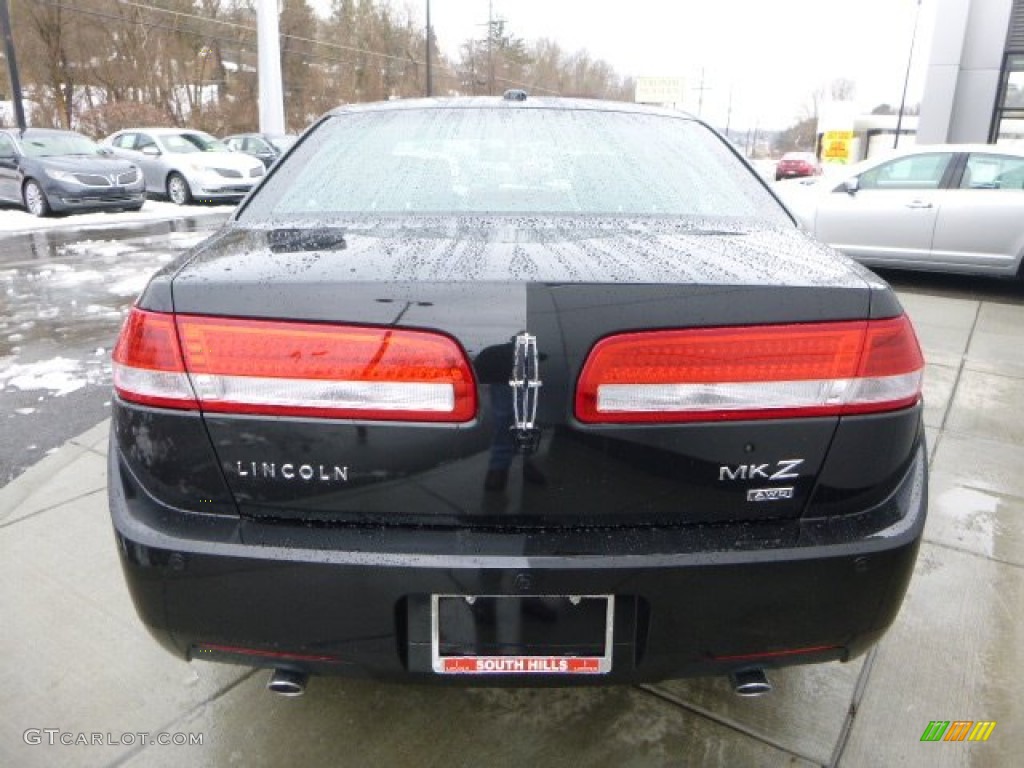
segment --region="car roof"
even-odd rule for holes
[[[200,129],[190,128],[160,127],[130,127],[114,132],[117,134],[143,132],[158,135],[171,135],[183,133],[201,133],[211,135],[206,131]]]
[[[501,97],[466,97],[399,99],[388,101],[344,105],[327,112],[330,116],[362,112],[417,110],[502,108],[511,109],[544,109],[551,110],[647,114],[697,120],[693,115],[682,111],[627,102],[590,99],[555,97],[530,97],[522,101],[508,100]]]
[[[66,135],[85,136],[81,133],[76,131],[62,129],[42,128],[36,128],[30,127],[21,132],[18,128],[11,127],[0,129],[4,133],[17,137],[34,135],[38,136],[47,135]]]

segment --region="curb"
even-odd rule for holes
[[[45,492],[48,483],[70,464],[84,455],[91,453],[96,454],[100,453],[94,446],[101,440],[105,441],[110,419],[106,418],[98,424],[70,439],[16,477],[0,489],[0,527],[4,526],[17,510],[21,506],[34,495]]]

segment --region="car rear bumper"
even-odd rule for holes
[[[244,176],[235,178],[224,177],[214,172],[200,173],[193,171],[187,171],[183,173],[194,197],[199,200],[224,199],[240,199],[249,193],[261,177],[248,178]]]
[[[112,445],[109,490],[117,543],[129,588],[141,619],[166,648],[180,656],[295,669],[311,673],[444,682],[481,682],[472,677],[436,675],[432,670],[431,595],[613,595],[615,613],[610,674],[582,676],[532,675],[530,684],[637,682],[851,658],[867,650],[894,620],[910,579],[926,518],[925,451],[921,444],[902,483],[884,503],[859,515],[779,523],[774,538],[764,523],[759,541],[719,530],[547,532],[486,532],[298,527],[215,515],[183,514],[156,503],[136,482]],[[522,676],[488,675],[489,684],[523,684]]]
[[[230,185],[220,185],[202,186],[194,188],[193,195],[198,199],[237,199],[243,197],[249,193],[254,185],[236,184]]]

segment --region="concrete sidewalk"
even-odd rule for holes
[[[900,296],[916,324],[928,359],[926,421],[932,466],[930,517],[914,580],[897,623],[874,651],[853,663],[796,668],[773,673],[774,694],[754,700],[736,698],[723,679],[684,680],[651,686],[598,689],[445,689],[316,678],[301,699],[287,700],[264,693],[265,671],[177,660],[158,647],[138,622],[121,577],[106,507],[105,482],[106,422],[75,439],[0,490],[0,758],[2,766],[281,766],[687,766],[692,765],[1017,766],[1024,751],[1024,702],[1019,677],[1024,665],[1024,343],[1024,305],[903,292]],[[931,720],[996,721],[987,743],[921,742],[921,735]],[[202,746],[152,745],[158,734],[201,734]],[[98,744],[60,744],[64,741],[102,741]]]

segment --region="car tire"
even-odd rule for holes
[[[167,183],[167,197],[174,203],[178,205],[185,205],[193,201],[193,196],[187,180],[180,173],[174,172],[168,176]]]
[[[41,186],[38,182],[33,179],[28,179],[23,186],[23,200],[26,210],[33,215],[40,218],[48,216],[52,211],[51,207]]]

